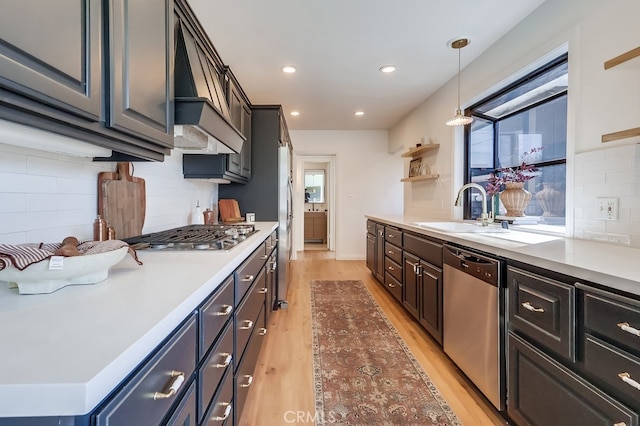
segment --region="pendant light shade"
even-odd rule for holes
[[[461,39],[456,39],[450,42],[451,47],[458,50],[459,61],[458,62],[458,90],[457,107],[456,111],[455,116],[447,121],[445,125],[452,126],[458,126],[470,124],[473,120],[473,118],[468,116],[463,115],[460,106],[460,74],[461,68],[460,51],[463,47],[467,46],[471,41],[467,38],[459,38]]]

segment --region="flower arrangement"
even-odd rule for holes
[[[531,179],[536,175],[532,174],[539,169],[527,163],[526,161],[531,154],[539,152],[544,148],[538,147],[526,152],[521,155],[521,164],[516,167],[497,168],[494,173],[491,173],[486,188],[487,195],[493,195],[500,192],[505,189],[505,184],[513,182],[516,183],[523,183]]]

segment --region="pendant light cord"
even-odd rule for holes
[[[458,103],[457,101],[458,106],[458,110],[460,110],[460,83],[461,77],[460,79],[461,67],[461,51],[460,53],[461,48],[461,47],[457,49],[458,51],[459,57],[458,84]]]

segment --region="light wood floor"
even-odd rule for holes
[[[414,355],[464,425],[505,425],[505,421],[484,398],[477,394],[461,373],[436,344],[388,293],[374,280],[364,261],[336,261],[333,252],[325,251],[298,251],[298,260],[292,261],[288,298],[289,309],[274,312],[268,325],[268,333],[260,354],[253,384],[250,390],[239,424],[249,426],[270,426],[314,423],[314,397],[312,351],[311,316],[309,282],[315,279],[340,280],[359,279],[366,285]]]

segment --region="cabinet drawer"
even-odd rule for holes
[[[376,223],[370,220],[367,220],[367,233],[376,235]]]
[[[247,345],[247,349],[235,376],[235,411],[234,415],[236,419],[240,419],[243,406],[250,388],[254,380],[254,373],[260,351],[266,332],[263,321],[256,329],[252,335],[250,340]],[[260,312],[259,318],[264,318],[264,312]]]
[[[233,419],[233,373],[232,369],[227,369],[226,373],[222,380],[220,387],[214,399],[209,407],[205,417],[201,424],[208,426],[219,426],[225,424],[234,424]]]
[[[204,409],[208,406],[218,387],[224,374],[228,370],[232,370],[232,358],[234,346],[233,341],[233,330],[232,323],[229,322],[223,333],[199,370],[198,374],[200,390],[199,395],[199,420],[203,414]]]
[[[402,264],[402,249],[401,249],[394,245],[389,243],[385,243],[385,256],[389,257],[391,259],[398,264]]]
[[[640,400],[638,396],[640,389],[640,359],[626,352],[620,350],[593,336],[586,334],[584,338],[584,370],[591,377],[595,378],[600,386],[621,401],[627,404],[636,410],[640,410]]]
[[[403,233],[400,229],[393,227],[389,226],[385,226],[385,241],[389,242],[398,247],[402,247],[403,243]]]
[[[264,291],[266,282],[265,279],[265,271],[263,268],[254,286],[250,289],[249,293],[236,312],[235,321],[235,331],[236,335],[234,355],[235,361],[234,365],[237,367],[241,359],[247,343],[254,329],[258,327],[256,320],[259,313],[264,305],[266,300]]]
[[[564,426],[569,425],[624,425],[629,426],[638,424],[638,415],[524,341],[509,333],[508,343],[509,363],[508,385],[509,393],[508,415],[518,425]]]
[[[395,278],[387,272],[385,274],[384,285],[396,299],[400,302],[402,301],[402,285],[400,281]]]
[[[409,234],[404,234],[404,242],[403,249],[438,267],[442,267],[442,244]]]
[[[178,397],[185,392],[180,387],[175,394],[169,396],[169,387],[179,379],[175,372],[183,373],[184,384],[188,385],[196,364],[196,319],[194,314],[184,325],[177,330],[174,334],[142,368],[111,400],[106,406],[99,410],[96,416],[96,425],[146,424],[159,424],[166,415]]]
[[[608,341],[620,346],[633,353],[640,356],[640,337],[637,333],[640,328],[640,303],[631,299],[603,292],[589,291],[583,293],[583,318],[586,329]]]
[[[234,273],[235,287],[235,305],[237,306],[244,297],[246,292],[253,283],[258,274],[265,263],[268,256],[265,253],[266,244],[263,243],[238,267]]]
[[[201,359],[211,346],[224,327],[225,323],[231,318],[234,305],[233,278],[229,277],[216,291],[211,297],[209,301],[205,303],[201,309],[201,334],[199,356]]]
[[[555,352],[559,355],[571,361],[575,361],[574,324],[574,287],[569,285],[524,271],[510,266],[507,273],[509,293],[509,328],[530,337],[540,344]]]
[[[384,266],[385,272],[390,274],[392,276],[398,281],[402,281],[402,266],[394,261],[388,257],[385,257],[384,262]]]
[[[265,253],[268,257],[277,246],[278,239],[277,236],[277,230],[274,230],[266,240],[265,243]]]
[[[186,392],[180,403],[170,418],[167,420],[166,425],[168,426],[179,425],[177,426],[195,425],[197,424],[196,415],[196,397],[195,382],[193,382]]]

